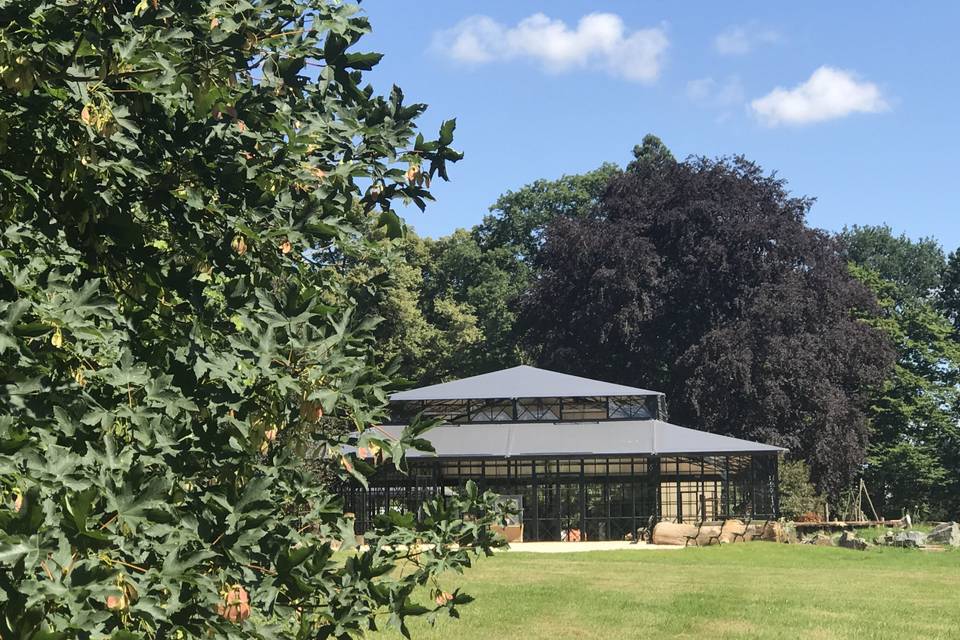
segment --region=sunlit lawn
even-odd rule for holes
[[[882,548],[860,552],[844,549],[756,542],[745,544],[674,551],[608,551],[553,555],[511,552],[483,560],[463,577],[451,577],[444,587],[461,586],[478,600],[462,609],[461,620],[444,619],[433,628],[418,621],[410,626],[414,638],[559,640],[564,639],[673,638],[719,639],[724,638],[960,638],[960,551],[938,553]],[[378,637],[393,638],[400,634],[384,633]]]

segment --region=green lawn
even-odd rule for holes
[[[463,608],[460,621],[445,619],[434,628],[418,621],[410,626],[414,640],[436,638],[526,640],[650,638],[683,638],[716,640],[724,638],[960,638],[960,551],[938,553],[884,548],[858,552],[847,549],[755,543],[674,551],[615,551],[549,555],[512,552],[484,560],[464,576],[447,580],[447,585],[462,586],[478,600]],[[400,637],[381,633],[380,638]]]

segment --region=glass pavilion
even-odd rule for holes
[[[398,434],[410,417],[419,412],[441,419],[443,424],[426,433],[437,453],[410,452],[410,473],[380,472],[365,489],[357,485],[345,489],[346,509],[356,515],[357,534],[365,532],[377,515],[393,510],[416,512],[425,499],[446,494],[472,479],[479,485],[516,501],[520,507],[524,540],[560,540],[565,532],[575,530],[588,540],[621,539],[648,525],[650,519],[689,522],[729,518],[768,519],[778,518],[777,463],[782,448],[681,427],[664,422],[665,404],[662,393],[523,366],[393,394],[393,424],[382,426],[387,433]]]

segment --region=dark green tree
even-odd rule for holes
[[[824,499],[818,493],[810,478],[810,467],[801,460],[786,460],[781,462],[778,473],[779,479],[780,503],[780,511],[785,518],[794,519],[809,513],[823,515],[824,509]]]
[[[883,381],[893,356],[886,337],[862,320],[878,313],[872,293],[851,276],[834,240],[804,224],[811,200],[789,196],[782,181],[765,175],[757,166],[739,157],[733,160],[638,163],[611,183],[593,215],[557,218],[548,227],[536,263],[541,270],[523,301],[522,327],[539,363],[554,368],[667,392],[671,418],[685,425],[781,445],[809,462],[818,487],[834,499],[859,472],[865,460],[868,431],[867,402],[871,389]]]
[[[377,290],[377,298],[368,302],[383,321],[376,328],[377,345],[376,354],[383,366],[395,367],[400,379],[409,383],[430,384],[461,372],[466,356],[473,348],[487,342],[475,308],[455,295],[466,287],[449,288],[437,286],[433,279],[452,275],[438,273],[435,247],[445,241],[424,240],[409,232],[401,243],[401,259],[395,264],[380,269],[387,279]]]
[[[876,293],[882,313],[872,323],[889,337],[896,350],[896,363],[890,374],[871,400],[871,437],[866,478],[878,509],[892,516],[905,512],[928,517],[948,517],[960,504],[956,498],[958,488],[956,454],[960,447],[957,382],[960,378],[960,349],[950,320],[938,306],[946,262],[938,243],[932,239],[912,240],[904,236],[894,236],[889,227],[855,227],[840,233],[839,239],[852,263],[852,273]]]
[[[944,254],[938,242],[931,238],[924,238],[914,242],[905,235],[895,236],[889,226],[859,226],[855,225],[838,233],[838,239],[843,247],[849,260],[880,275],[884,280],[894,283],[906,294],[918,298],[928,298],[939,289],[945,264]]]
[[[515,191],[509,191],[498,198],[481,224],[472,229],[480,247],[485,250],[508,248],[521,260],[529,262],[538,253],[543,240],[542,236],[544,227],[556,217],[575,217],[587,215],[594,210],[611,179],[623,171],[614,163],[605,163],[596,169],[583,174],[567,175],[555,180],[538,180]]]
[[[640,145],[636,145],[633,149],[634,160],[628,166],[628,171],[634,172],[641,171],[661,171],[676,163],[676,160],[672,153],[659,137],[648,133],[643,139]]]
[[[411,428],[398,442],[366,427],[383,418],[386,379],[369,365],[374,317],[355,308],[358,297],[378,283],[355,276],[389,261],[402,226],[390,203],[400,197],[423,206],[430,177],[446,178],[446,163],[461,157],[451,146],[454,122],[445,122],[432,142],[414,131],[424,105],[406,103],[400,89],[380,97],[361,78],[381,57],[353,48],[370,27],[355,5],[320,0],[135,2],[2,0],[0,12],[0,638],[353,637],[387,622],[402,629],[407,615],[454,613],[469,598],[437,587],[441,572],[462,568],[496,544],[487,527],[491,498],[469,487],[465,497],[425,506],[423,520],[387,513],[369,539],[369,548],[333,562],[335,544],[354,542],[352,522],[327,483],[306,469],[319,466],[328,479],[360,481],[379,464],[403,465],[403,449],[419,440],[424,424]],[[436,592],[428,608],[410,602],[415,587],[430,583]],[[372,452],[367,461],[343,451],[348,442]]]
[[[960,340],[960,250],[955,250],[949,254],[941,279],[939,292],[937,298],[937,306],[954,326],[956,338]]]

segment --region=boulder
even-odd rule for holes
[[[797,537],[795,525],[791,522],[779,521],[775,521],[771,520],[766,522],[761,528],[759,538],[764,541],[783,543],[797,543]]]
[[[882,540],[883,544],[890,546],[905,548],[920,548],[926,544],[926,536],[924,533],[915,531],[902,531],[900,532],[887,532]]]
[[[832,537],[821,532],[815,534],[804,539],[802,543],[818,546],[834,546],[834,541]]]
[[[960,547],[960,525],[955,522],[949,522],[938,525],[927,534],[927,543],[934,544],[956,547]]]
[[[790,521],[785,521],[783,524],[785,536],[785,542],[789,544],[795,544],[799,543],[799,535],[794,522]]]
[[[851,549],[860,550],[862,551],[867,549],[868,543],[852,532],[844,531],[841,535],[838,541],[838,546]]]

